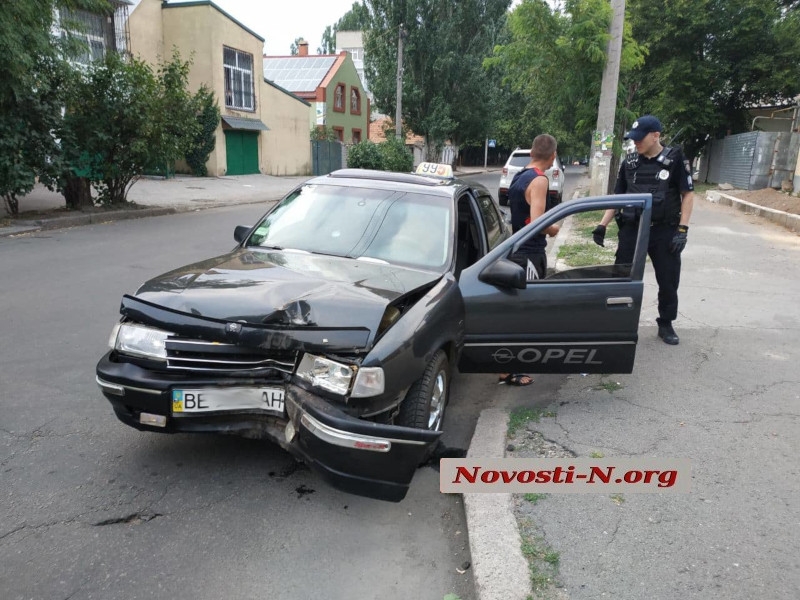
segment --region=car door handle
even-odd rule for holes
[[[629,307],[633,305],[633,297],[608,297],[606,303],[608,307],[615,306],[619,306],[624,305]]]

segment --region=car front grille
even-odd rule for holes
[[[297,357],[297,351],[271,351],[267,353],[251,348],[244,348],[236,345],[203,341],[171,338],[166,341],[167,365],[169,369],[192,371],[244,371],[261,374],[266,374],[276,371],[288,374],[293,373]]]

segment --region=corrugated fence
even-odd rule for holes
[[[762,189],[767,187],[780,188],[783,180],[793,181],[800,148],[800,134],[787,132],[772,132],[756,131],[729,136],[721,140],[714,140],[708,145],[700,162],[699,180],[714,183],[728,183],[738,189],[747,190]]]

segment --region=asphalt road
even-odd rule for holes
[[[466,600],[475,597],[471,571],[456,571],[471,558],[461,496],[439,494],[437,469],[425,466],[417,472],[408,497],[399,505],[350,496],[332,489],[279,448],[268,443],[220,436],[163,435],[139,432],[119,423],[94,383],[94,368],[118,315],[120,297],[154,274],[231,249],[234,225],[252,223],[265,209],[251,205],[51,231],[0,240],[0,302],[5,308],[0,367],[0,596],[5,600],[27,599],[250,598],[290,599],[413,598],[439,600],[451,592]],[[448,447],[466,449],[481,409],[518,402],[520,397],[488,375],[455,376],[444,441]],[[561,379],[543,377],[536,390],[548,397],[555,393]],[[478,175],[496,194],[498,173]]]
[[[73,600],[159,598],[188,599],[250,598],[264,599],[441,598],[452,592],[465,599],[473,597],[472,573],[456,571],[470,556],[461,496],[439,494],[437,470],[421,467],[405,502],[394,504],[350,496],[333,490],[279,448],[268,443],[220,436],[163,435],[139,432],[119,423],[94,382],[94,365],[104,351],[123,293],[131,292],[147,278],[174,267],[231,249],[233,226],[252,222],[264,211],[256,206],[245,206],[46,232],[24,237],[0,239],[0,303],[5,307],[0,370],[0,595],[4,600],[69,598]],[[471,418],[453,410],[453,444],[468,445]],[[482,396],[490,381],[485,376],[472,391]]]
[[[646,267],[644,299],[635,367],[632,375],[567,377],[545,408],[556,416],[531,425],[552,445],[561,446],[578,456],[635,457],[646,463],[651,458],[688,458],[691,462],[691,491],[687,494],[552,494],[527,507],[526,515],[538,525],[538,534],[559,557],[559,590],[572,600],[590,600],[616,598],[750,600],[756,598],[791,600],[800,599],[799,486],[797,459],[800,449],[798,430],[800,335],[800,237],[767,221],[698,198],[690,227],[688,244],[682,258],[679,317],[675,323],[681,345],[668,347],[656,337],[657,288],[650,264]]]

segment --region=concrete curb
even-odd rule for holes
[[[743,212],[766,219],[795,232],[800,231],[800,215],[797,215],[761,206],[739,199],[735,197],[716,190],[708,190],[705,195],[708,201],[731,207]]]
[[[523,600],[531,594],[528,563],[522,554],[519,530],[513,511],[511,494],[472,493],[464,495],[464,501],[477,600]],[[468,458],[495,458],[504,456],[509,413],[501,409],[485,409],[480,414],[467,455]]]

